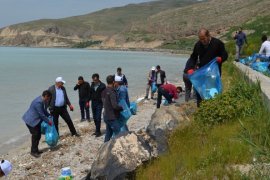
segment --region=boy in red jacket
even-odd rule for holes
[[[172,99],[178,99],[178,95],[181,91],[182,93],[182,89],[179,85],[179,87],[177,87],[172,84],[163,84],[165,85],[161,85],[158,89],[157,107],[158,108],[160,108],[161,100],[162,100],[162,96],[164,96],[170,105],[172,103]]]

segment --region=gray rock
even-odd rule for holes
[[[88,175],[86,179],[104,179],[108,180],[119,179],[125,179],[125,177],[128,173],[133,171],[144,162],[149,160],[151,157],[151,148],[141,135],[140,136],[134,133],[126,133],[122,134],[113,139],[108,142],[103,144],[99,150],[99,152],[92,166],[90,174]]]

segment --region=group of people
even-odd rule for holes
[[[116,136],[120,131],[120,126],[117,120],[119,118],[119,114],[123,109],[119,104],[120,100],[123,99],[129,107],[130,105],[127,87],[128,83],[125,75],[121,73],[121,68],[117,68],[117,74],[107,77],[107,87],[99,78],[99,74],[96,73],[92,75],[92,81],[91,85],[81,76],[78,77],[78,81],[74,88],[75,91],[78,90],[81,115],[81,121],[90,121],[90,103],[91,101],[92,112],[95,125],[95,132],[92,134],[98,137],[102,135],[100,129],[101,127],[102,111],[104,107],[104,120],[106,124],[106,131],[105,142],[111,139],[113,132]],[[33,100],[28,110],[24,114],[22,118],[32,136],[31,138],[32,142],[31,149],[31,155],[37,158],[43,153],[38,147],[41,136],[41,123],[44,121],[50,126],[54,125],[59,136],[59,116],[61,116],[68,126],[72,136],[80,137],[80,135],[77,131],[69,114],[67,108],[72,111],[75,109],[69,100],[64,84],[67,82],[61,77],[57,77],[54,85],[50,86],[47,90],[43,91],[42,95]]]

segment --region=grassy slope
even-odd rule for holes
[[[225,63],[223,67],[223,81],[225,89],[223,95],[213,100],[204,102],[202,106],[195,115],[193,124],[188,128],[183,130],[178,129],[171,135],[169,144],[170,148],[169,152],[165,155],[157,159],[150,162],[147,166],[140,168],[137,172],[137,179],[187,179],[208,179],[228,177],[231,179],[248,179],[251,177],[240,175],[239,172],[231,170],[229,165],[240,164],[250,164],[254,163],[252,158],[256,158],[258,162],[269,162],[270,158],[270,142],[269,131],[270,127],[269,114],[261,95],[259,84],[250,84],[244,76],[233,66],[231,57],[230,61]],[[269,29],[270,16],[258,18],[252,22],[247,23],[242,27],[257,30],[254,34],[248,36],[250,45],[246,48],[246,52],[251,52],[259,48],[259,41],[262,32]],[[219,117],[223,116],[222,123],[213,123],[211,120],[215,119],[215,113],[211,113],[211,109],[219,112]],[[230,41],[227,45],[230,52],[233,52],[234,43]],[[256,174],[256,178],[262,178],[260,174]]]

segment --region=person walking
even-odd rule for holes
[[[74,88],[75,91],[78,90],[79,98],[79,103],[81,114],[81,122],[86,120],[90,121],[89,103],[90,93],[90,86],[88,82],[84,81],[84,78],[81,76],[78,77],[78,82]]]
[[[102,82],[101,82],[99,78],[99,74],[96,73],[92,75],[92,84],[91,82],[90,92],[89,101],[91,101],[92,112],[95,125],[96,128],[94,133],[92,134],[95,135],[97,137],[101,136],[101,130],[100,132],[101,122],[101,118],[103,106],[102,98],[101,96],[102,92],[106,89],[106,85]]]
[[[268,40],[266,35],[263,35],[261,39],[262,40],[262,44],[260,49],[259,54],[262,54],[267,56],[270,57],[270,41]]]
[[[123,109],[122,107],[118,105],[117,94],[114,88],[114,76],[110,75],[106,78],[107,83],[107,87],[106,88],[102,93],[102,101],[104,105],[104,119],[106,126],[106,133],[104,141],[105,142],[109,141],[114,133],[115,135],[119,134],[120,130],[120,124],[118,120],[120,113]]]
[[[209,31],[207,29],[203,28],[199,30],[198,34],[199,40],[195,45],[192,53],[190,57],[190,60],[186,67],[187,71],[188,74],[192,74],[198,67],[198,69],[209,63],[209,62],[215,58],[217,58],[220,74],[221,76],[221,69],[222,63],[226,61],[228,57],[228,54],[226,50],[223,42],[211,36]],[[198,108],[202,100],[200,95],[196,92],[197,102],[197,103]]]
[[[1,160],[0,163],[0,178],[4,176],[8,176],[8,175],[12,170],[12,164],[7,160]]]
[[[69,114],[67,110],[67,106],[69,106],[71,112],[72,110],[73,112],[74,108],[70,102],[66,92],[66,90],[64,86],[65,82],[62,77],[57,77],[55,81],[55,85],[53,85],[48,89],[51,93],[52,94],[52,98],[50,102],[49,108],[50,112],[53,116],[53,120],[57,131],[59,135],[59,126],[58,128],[59,122],[59,116],[61,116],[68,126],[72,136],[76,136],[78,137],[80,136],[77,132],[71,119]]]
[[[172,84],[163,84],[165,85],[161,85],[158,89],[157,107],[158,108],[160,108],[160,106],[162,99],[162,97],[163,95],[168,102],[168,104],[171,104],[172,103],[172,99],[178,99],[178,94],[182,92],[182,88],[180,87],[181,86],[177,87]]]
[[[244,43],[248,44],[247,41],[246,35],[243,31],[242,28],[239,28],[239,31],[236,31],[234,38],[236,42],[236,50],[235,61],[237,61],[238,62],[241,55],[243,49]]]
[[[147,78],[147,83],[146,94],[145,99],[148,99],[149,91],[151,88],[151,99],[154,99],[154,92],[152,90],[152,83],[156,81],[156,67],[153,66],[149,72]]]
[[[117,74],[116,72],[115,77],[120,77],[122,79],[123,83],[123,86],[124,84],[127,88],[128,86],[128,82],[126,77],[123,73],[122,75],[122,68],[120,67],[117,68]]]
[[[161,69],[160,65],[157,65],[156,68],[156,76],[155,81],[156,79],[156,84],[158,88],[165,83],[166,83],[166,75],[165,71],[161,70]]]
[[[47,111],[48,104],[52,96],[51,91],[50,93],[48,90],[44,91],[43,91],[42,95],[34,99],[31,104],[29,108],[24,114],[22,118],[30,132],[32,136],[31,139],[32,139],[31,150],[31,155],[37,158],[40,157],[41,152],[43,151],[39,151],[38,147],[40,139],[41,139],[41,123],[44,121],[51,126],[52,126],[52,121],[48,118],[50,115]]]

